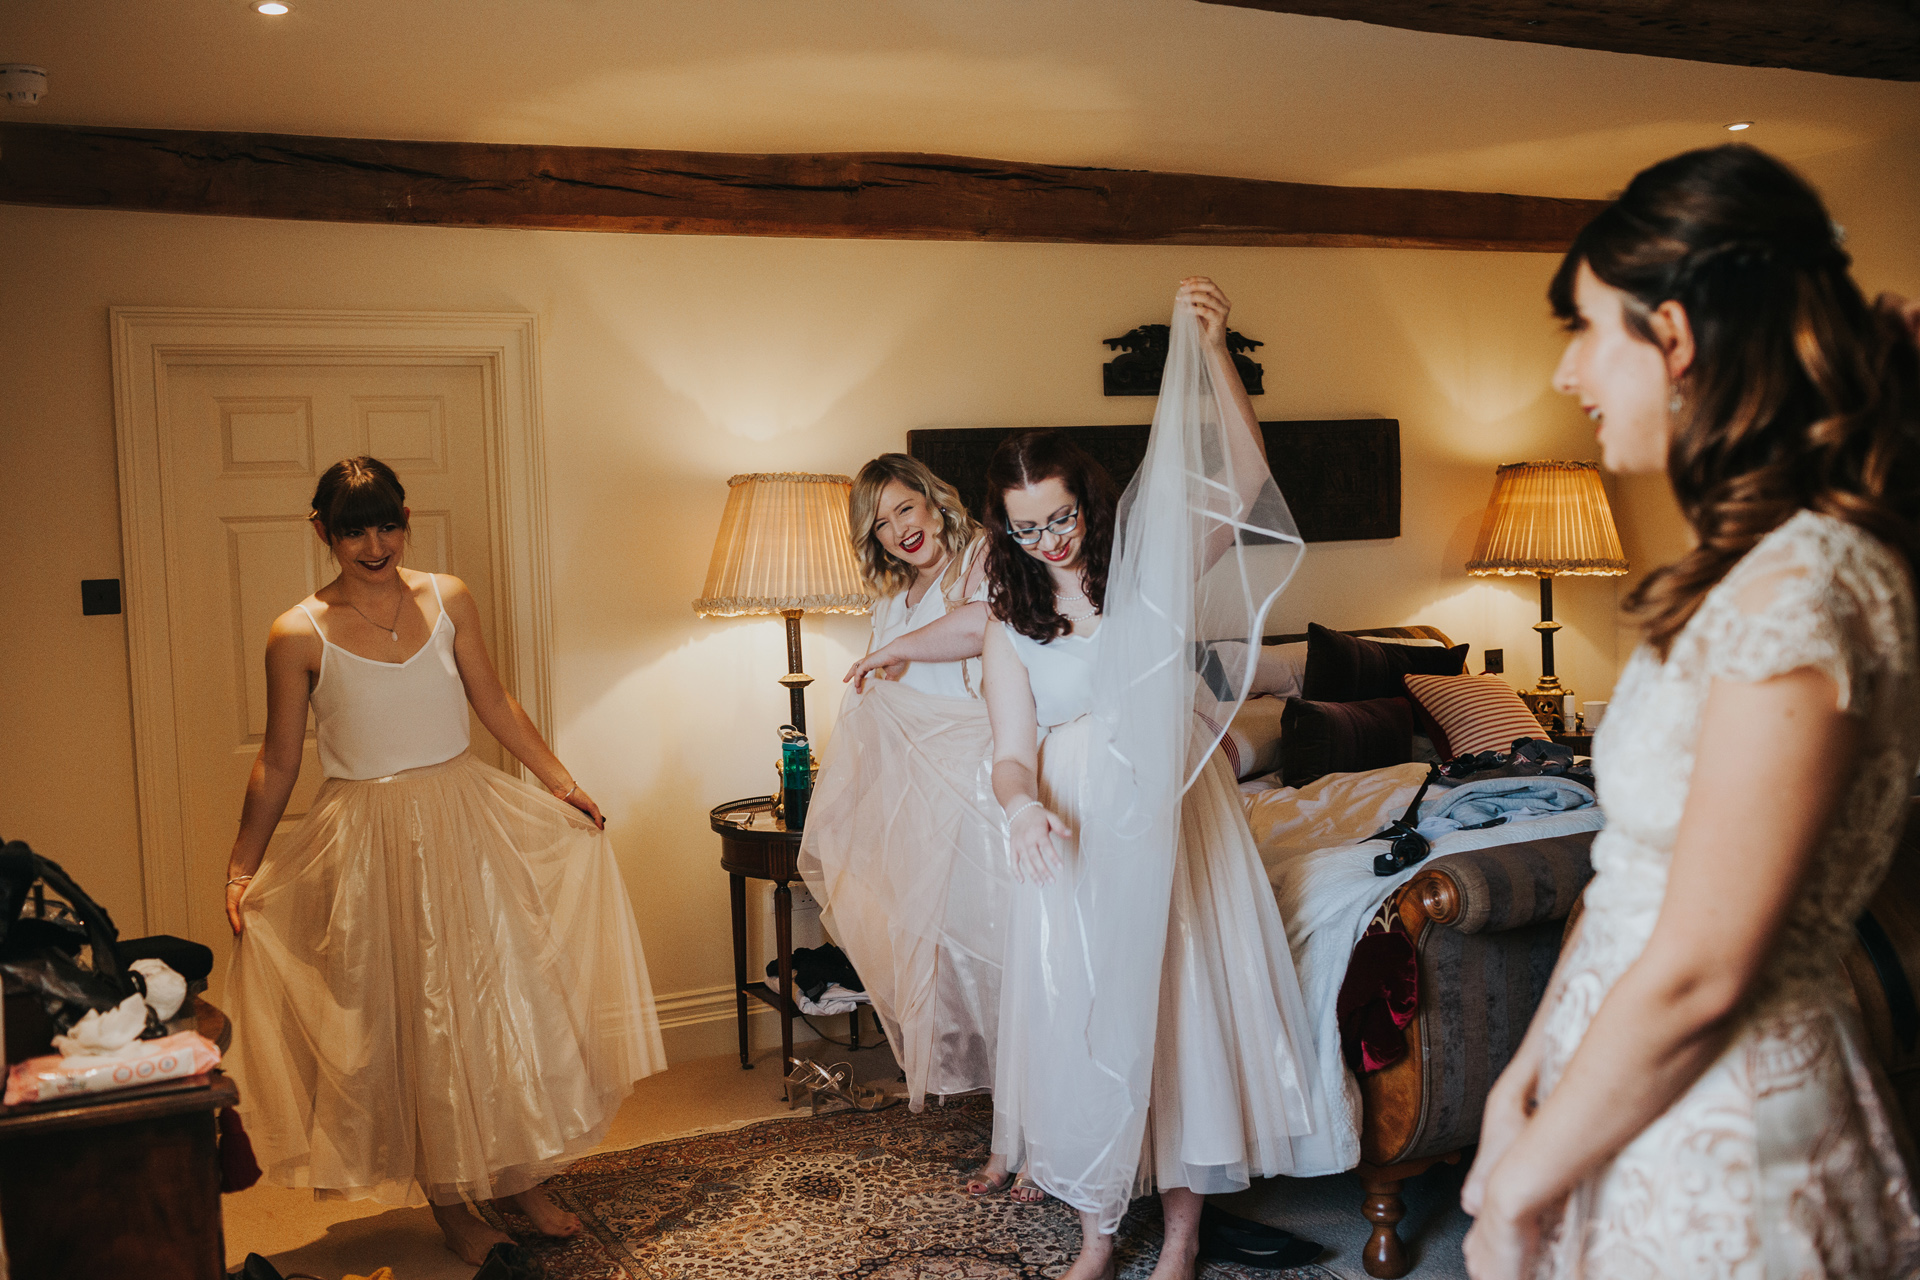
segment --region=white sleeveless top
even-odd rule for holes
[[[984,577],[969,599],[950,602],[938,585],[925,592],[918,603],[908,608],[906,589],[882,598],[873,605],[871,653],[896,639],[941,619],[951,607],[986,599],[987,587]],[[978,659],[967,659],[958,661],[909,663],[897,681],[932,695],[962,698],[978,698],[980,685]],[[985,537],[976,537],[962,553],[962,567],[953,585],[954,591],[963,587],[974,560],[984,549]]]
[[[429,575],[440,611],[426,644],[404,663],[389,663],[356,655],[328,641],[304,603],[299,605],[323,641],[322,671],[309,697],[317,718],[317,748],[327,777],[354,780],[386,777],[403,770],[441,763],[465,752],[471,743],[467,703],[454,655],[455,630],[442,601],[436,575]]]
[[[1037,724],[1044,732],[1086,715],[1091,709],[1093,665],[1102,628],[1085,637],[1069,634],[1043,644],[1022,634],[1007,623],[1002,623],[1020,660],[1026,668],[1035,703]]]

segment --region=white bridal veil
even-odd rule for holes
[[[1076,858],[1039,895],[1042,936],[1034,1002],[1023,1013],[1022,1079],[1010,1084],[1027,1172],[1046,1190],[1078,1208],[1100,1214],[1101,1230],[1114,1231],[1134,1189],[1147,1121],[1181,803],[1250,687],[1266,614],[1297,568],[1304,545],[1258,445],[1239,420],[1229,388],[1216,385],[1203,348],[1198,319],[1185,305],[1176,305],[1164,378],[1145,459],[1121,500],[1094,673],[1094,736]]]

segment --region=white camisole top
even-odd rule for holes
[[[1043,733],[1084,716],[1091,711],[1093,688],[1093,669],[1099,637],[1104,630],[1103,626],[1087,637],[1069,634],[1043,644],[1015,630],[1010,623],[1002,623],[1018,657],[1026,668],[1035,703],[1037,723]]]
[[[304,603],[299,605],[323,641],[322,671],[309,697],[317,718],[317,749],[326,777],[353,780],[380,778],[408,769],[441,763],[465,752],[471,743],[465,692],[454,656],[455,629],[444,607],[436,575],[429,575],[439,612],[426,644],[403,663],[382,662],[351,653],[328,640]]]

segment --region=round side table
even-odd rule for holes
[[[782,1076],[793,1057],[793,1019],[803,1014],[793,1000],[791,882],[799,879],[797,859],[803,832],[787,830],[783,822],[774,816],[771,796],[757,796],[726,802],[710,810],[710,828],[721,837],[721,866],[729,875],[739,1052],[742,1069],[753,1069],[749,1044],[748,997],[756,998],[775,1009],[781,1016]],[[747,966],[746,903],[745,881],[748,877],[774,881],[774,916],[779,984],[777,992],[761,981],[750,981]],[[859,1012],[849,1014],[851,1048],[859,1049]]]

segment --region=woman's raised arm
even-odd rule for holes
[[[1270,477],[1264,442],[1253,406],[1229,351],[1227,334],[1231,303],[1217,284],[1205,277],[1184,278],[1176,295],[1176,305],[1189,307],[1199,321],[1204,354],[1225,428],[1225,447],[1230,451],[1242,520],[1253,511]],[[1238,530],[1223,523],[1210,531],[1205,552],[1205,565],[1212,566],[1234,542]]]

